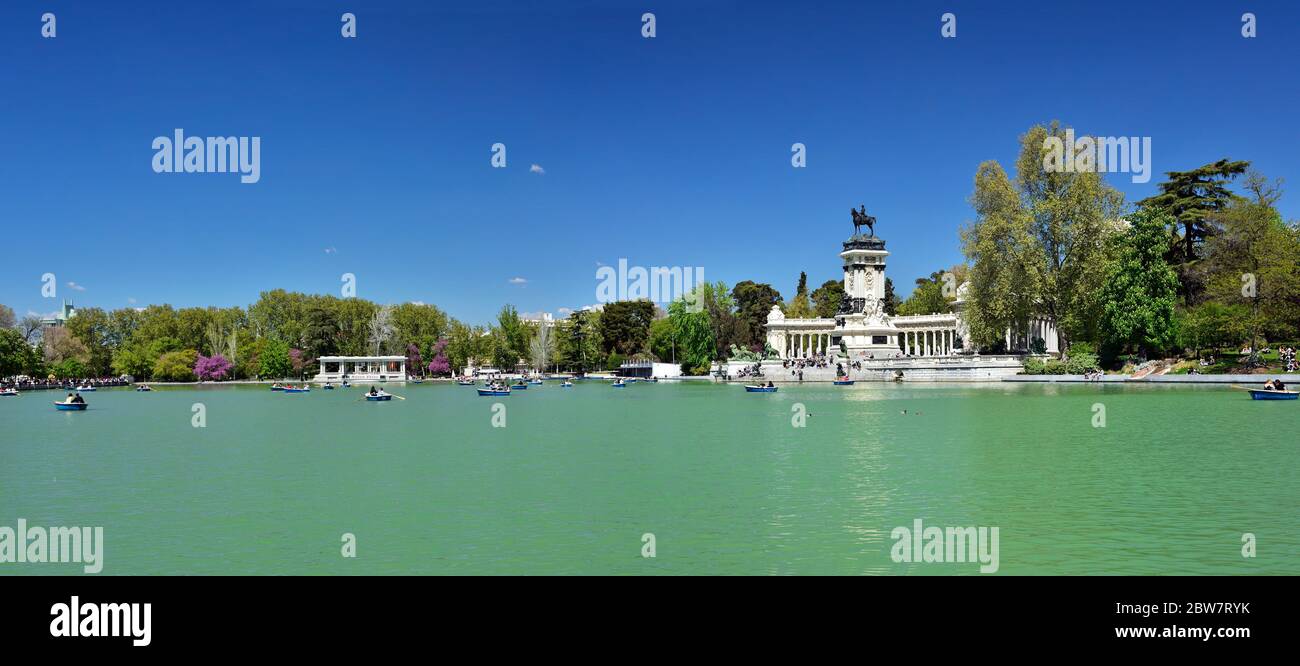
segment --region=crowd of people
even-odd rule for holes
[[[0,381],[0,389],[6,389],[13,388],[21,391],[36,390],[74,390],[80,387],[88,386],[98,388],[121,386],[126,386],[129,382],[121,378],[91,378],[69,379],[55,379],[51,380],[34,378],[23,376],[5,378]]]

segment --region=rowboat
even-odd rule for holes
[[[273,385],[270,389],[272,391],[286,391],[285,387],[277,385]]]
[[[1296,400],[1300,395],[1300,391],[1282,391],[1258,389],[1247,389],[1253,400]]]
[[[510,396],[510,389],[502,389],[502,390],[487,388],[479,388],[477,391],[479,396]]]
[[[565,388],[569,388],[573,387],[573,383],[570,381],[564,381],[561,385],[561,387]]]
[[[745,385],[745,391],[753,393],[774,393],[777,391],[777,387],[759,386]]]
[[[92,392],[97,390],[97,388],[93,386],[79,386],[74,390],[81,392]]]
[[[19,395],[19,392],[15,389],[5,389],[0,391],[0,397],[7,397],[11,396],[15,397]]]
[[[520,383],[518,384],[514,384],[509,387],[513,390],[525,390],[528,388],[528,384]]]
[[[540,380],[531,380],[527,382],[530,385],[542,385],[544,381]]]
[[[391,401],[393,396],[390,394],[383,393],[385,394],[369,394],[364,397],[368,401]]]
[[[79,403],[56,402],[53,403],[58,411],[82,411],[87,408],[88,404],[83,402]]]
[[[147,385],[139,385],[134,389],[138,392],[148,392],[153,391],[152,387]]]
[[[281,390],[285,393],[306,393],[310,392],[311,388],[285,388]]]
[[[326,383],[322,388],[325,390],[333,390],[336,388],[334,385]]]
[[[851,380],[846,378],[842,379],[838,379],[833,380],[833,385],[843,385],[850,386],[854,384],[855,380]]]
[[[472,380],[457,380],[457,384],[461,386],[473,386],[477,383]]]

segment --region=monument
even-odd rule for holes
[[[835,319],[836,329],[832,344],[838,343],[850,358],[892,355],[898,352],[900,330],[893,325],[884,309],[886,256],[885,241],[874,234],[875,217],[867,215],[863,205],[860,210],[851,210],[855,233],[842,244],[843,250],[839,255],[843,263],[844,285],[845,295]],[[866,225],[871,235],[863,235],[860,228]]]

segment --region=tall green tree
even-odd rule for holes
[[[1128,217],[1131,226],[1127,232],[1112,238],[1112,243],[1116,246],[1113,258],[1109,261],[1101,293],[1102,313],[1100,328],[1103,344],[1126,348],[1136,347],[1139,352],[1158,352],[1174,348],[1178,338],[1175,325],[1175,305],[1177,301],[1178,281],[1177,274],[1164,258],[1167,245],[1166,228],[1173,223],[1172,215],[1163,209],[1143,208]]]
[[[810,294],[814,307],[814,316],[821,318],[833,318],[837,314],[845,294],[842,281],[837,280],[828,280]]]
[[[783,311],[786,318],[809,318],[813,316],[813,311],[807,289],[807,280],[806,273],[801,271],[795,294],[795,295],[788,304],[784,307]]]
[[[669,303],[669,319],[673,327],[673,338],[676,344],[676,351],[683,374],[695,376],[708,374],[716,351],[716,344],[706,311],[688,306],[685,299],[680,298]]]
[[[1198,299],[1204,289],[1204,277],[1196,264],[1203,256],[1202,245],[1215,232],[1209,217],[1227,206],[1233,196],[1226,186],[1230,181],[1247,171],[1250,162],[1224,158],[1189,171],[1166,171],[1167,180],[1159,184],[1160,194],[1138,201],[1139,206],[1164,208],[1173,216],[1168,232],[1167,260],[1176,267],[1179,274],[1184,304],[1190,305]]]
[[[655,305],[647,299],[609,302],[605,305],[600,317],[601,334],[606,352],[617,352],[624,357],[645,351],[651,323],[655,313]]]
[[[1055,120],[1050,126],[1034,126],[1021,137],[1016,177],[1013,182],[995,161],[981,164],[976,177],[976,190],[971,200],[978,217],[971,227],[963,231],[963,242],[969,265],[971,287],[968,308],[972,336],[978,345],[987,345],[1001,338],[1007,327],[1023,332],[1029,317],[1043,314],[1055,320],[1064,347],[1068,348],[1070,341],[1095,339],[1100,303],[1096,296],[1104,278],[1107,238],[1119,229],[1124,197],[1094,172],[1063,172],[1043,167],[1050,152],[1048,138],[1064,141],[1066,131]]]
[[[258,356],[260,364],[260,375],[265,378],[283,378],[289,376],[292,371],[292,363],[289,353],[290,349],[288,343],[274,338],[268,338]]]
[[[780,305],[782,301],[780,293],[769,285],[746,280],[738,283],[732,288],[732,296],[737,308],[737,314],[744,322],[748,337],[744,344],[752,348],[763,345],[766,339],[765,332],[767,318],[773,305]]]

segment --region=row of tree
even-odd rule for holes
[[[1043,168],[1048,137],[1064,137],[1064,129],[1056,123],[1035,127],[1023,135],[1014,178],[994,160],[979,165],[971,201],[977,219],[961,232],[969,269],[968,323],[975,345],[995,349],[1003,344],[1006,329],[1023,330],[1028,319],[1042,314],[1054,318],[1066,349],[1101,352],[1103,359],[1176,355],[1186,351],[1249,344],[1257,350],[1264,341],[1295,341],[1300,320],[1300,225],[1285,222],[1275,206],[1281,195],[1281,185],[1251,170],[1248,162],[1224,159],[1187,171],[1168,172],[1158,194],[1127,207],[1123,196],[1095,172],[1061,172]],[[1242,192],[1233,192],[1228,186],[1240,177]]]

